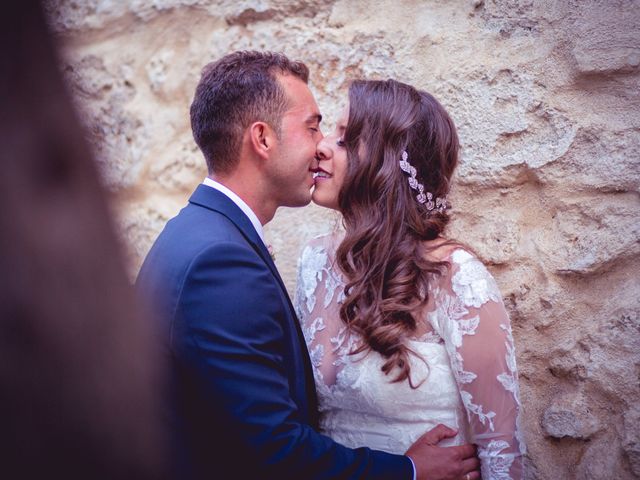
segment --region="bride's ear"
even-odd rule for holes
[[[271,127],[271,126],[264,122],[255,122],[249,126],[249,143],[252,151],[258,156],[263,159],[267,160],[274,150],[277,138],[276,133]]]

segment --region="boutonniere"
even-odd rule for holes
[[[275,263],[276,259],[275,255],[274,250],[271,244],[268,244],[267,247],[268,252],[273,262]]]

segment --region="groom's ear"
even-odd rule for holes
[[[272,129],[270,125],[264,122],[255,122],[249,126],[249,142],[252,150],[260,157],[266,159],[270,156],[274,149],[277,139],[276,132]]]

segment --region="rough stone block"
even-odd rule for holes
[[[555,438],[561,438],[568,437],[580,440],[589,440],[601,427],[599,421],[591,412],[585,399],[578,395],[566,395],[568,396],[554,399],[552,405],[545,410],[542,419],[542,426],[546,434]]]

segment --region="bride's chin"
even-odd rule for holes
[[[317,205],[324,208],[334,209],[335,211],[336,207],[325,199],[323,199],[321,195],[316,194],[316,192],[314,191],[311,198],[312,202]]]
[[[319,199],[318,200],[317,195],[313,194],[312,193],[311,202],[321,207],[325,207],[324,206],[323,202]]]

